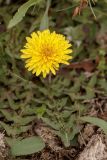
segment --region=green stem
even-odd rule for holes
[[[88,0],[89,5],[93,15],[94,15],[95,19],[97,19],[93,9],[91,3],[91,2],[92,1]]]
[[[52,80],[52,76],[50,72],[48,79],[49,84],[51,84]]]
[[[65,132],[66,142],[67,142],[67,146],[69,146],[69,140],[67,132]]]

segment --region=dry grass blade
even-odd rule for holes
[[[58,152],[62,150],[63,150],[63,145],[59,137],[55,134],[54,130],[48,127],[43,125],[44,124],[38,124],[34,127],[36,128],[34,129],[37,135],[41,137],[43,140],[53,151]]]
[[[97,134],[98,135],[94,135],[90,140],[88,144],[81,154],[80,155],[76,160],[106,160],[107,158],[107,153],[106,151],[107,147],[103,142],[101,136]]]

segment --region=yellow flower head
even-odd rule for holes
[[[26,63],[25,67],[34,74],[36,74],[36,76],[40,75],[42,73],[44,78],[47,77],[45,76],[51,72],[55,75],[57,70],[59,69],[59,65],[60,63],[65,64],[69,64],[68,61],[69,60],[73,58],[71,57],[73,56],[69,55],[72,51],[72,50],[68,48],[72,45],[68,43],[70,42],[64,39],[66,38],[64,36],[60,34],[56,34],[55,32],[50,33],[50,31],[49,30],[46,30],[42,31],[38,31],[37,33],[33,32],[31,35],[31,37],[28,37],[26,38],[27,42],[23,49],[21,51],[22,53],[21,58],[22,58],[26,59]]]

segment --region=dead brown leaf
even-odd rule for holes
[[[83,10],[85,8],[88,6],[88,0],[80,0],[80,5],[75,8],[73,13],[73,17],[78,16],[76,15],[80,15],[80,14]]]

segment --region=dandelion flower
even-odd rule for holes
[[[64,64],[68,65],[69,64],[68,60],[72,59],[72,56],[69,54],[72,53],[72,49],[70,49],[71,45],[68,40],[65,40],[65,37],[62,35],[55,32],[52,32],[52,34],[49,30],[45,30],[43,31],[33,32],[31,35],[31,37],[26,37],[27,42],[24,47],[25,48],[21,50],[22,53],[21,58],[24,58],[25,60],[26,65],[24,66],[29,70],[27,71],[32,71],[33,74],[37,74],[35,75],[38,76],[41,74],[43,74],[44,79],[51,71],[55,76],[57,70],[59,69],[59,64]]]

